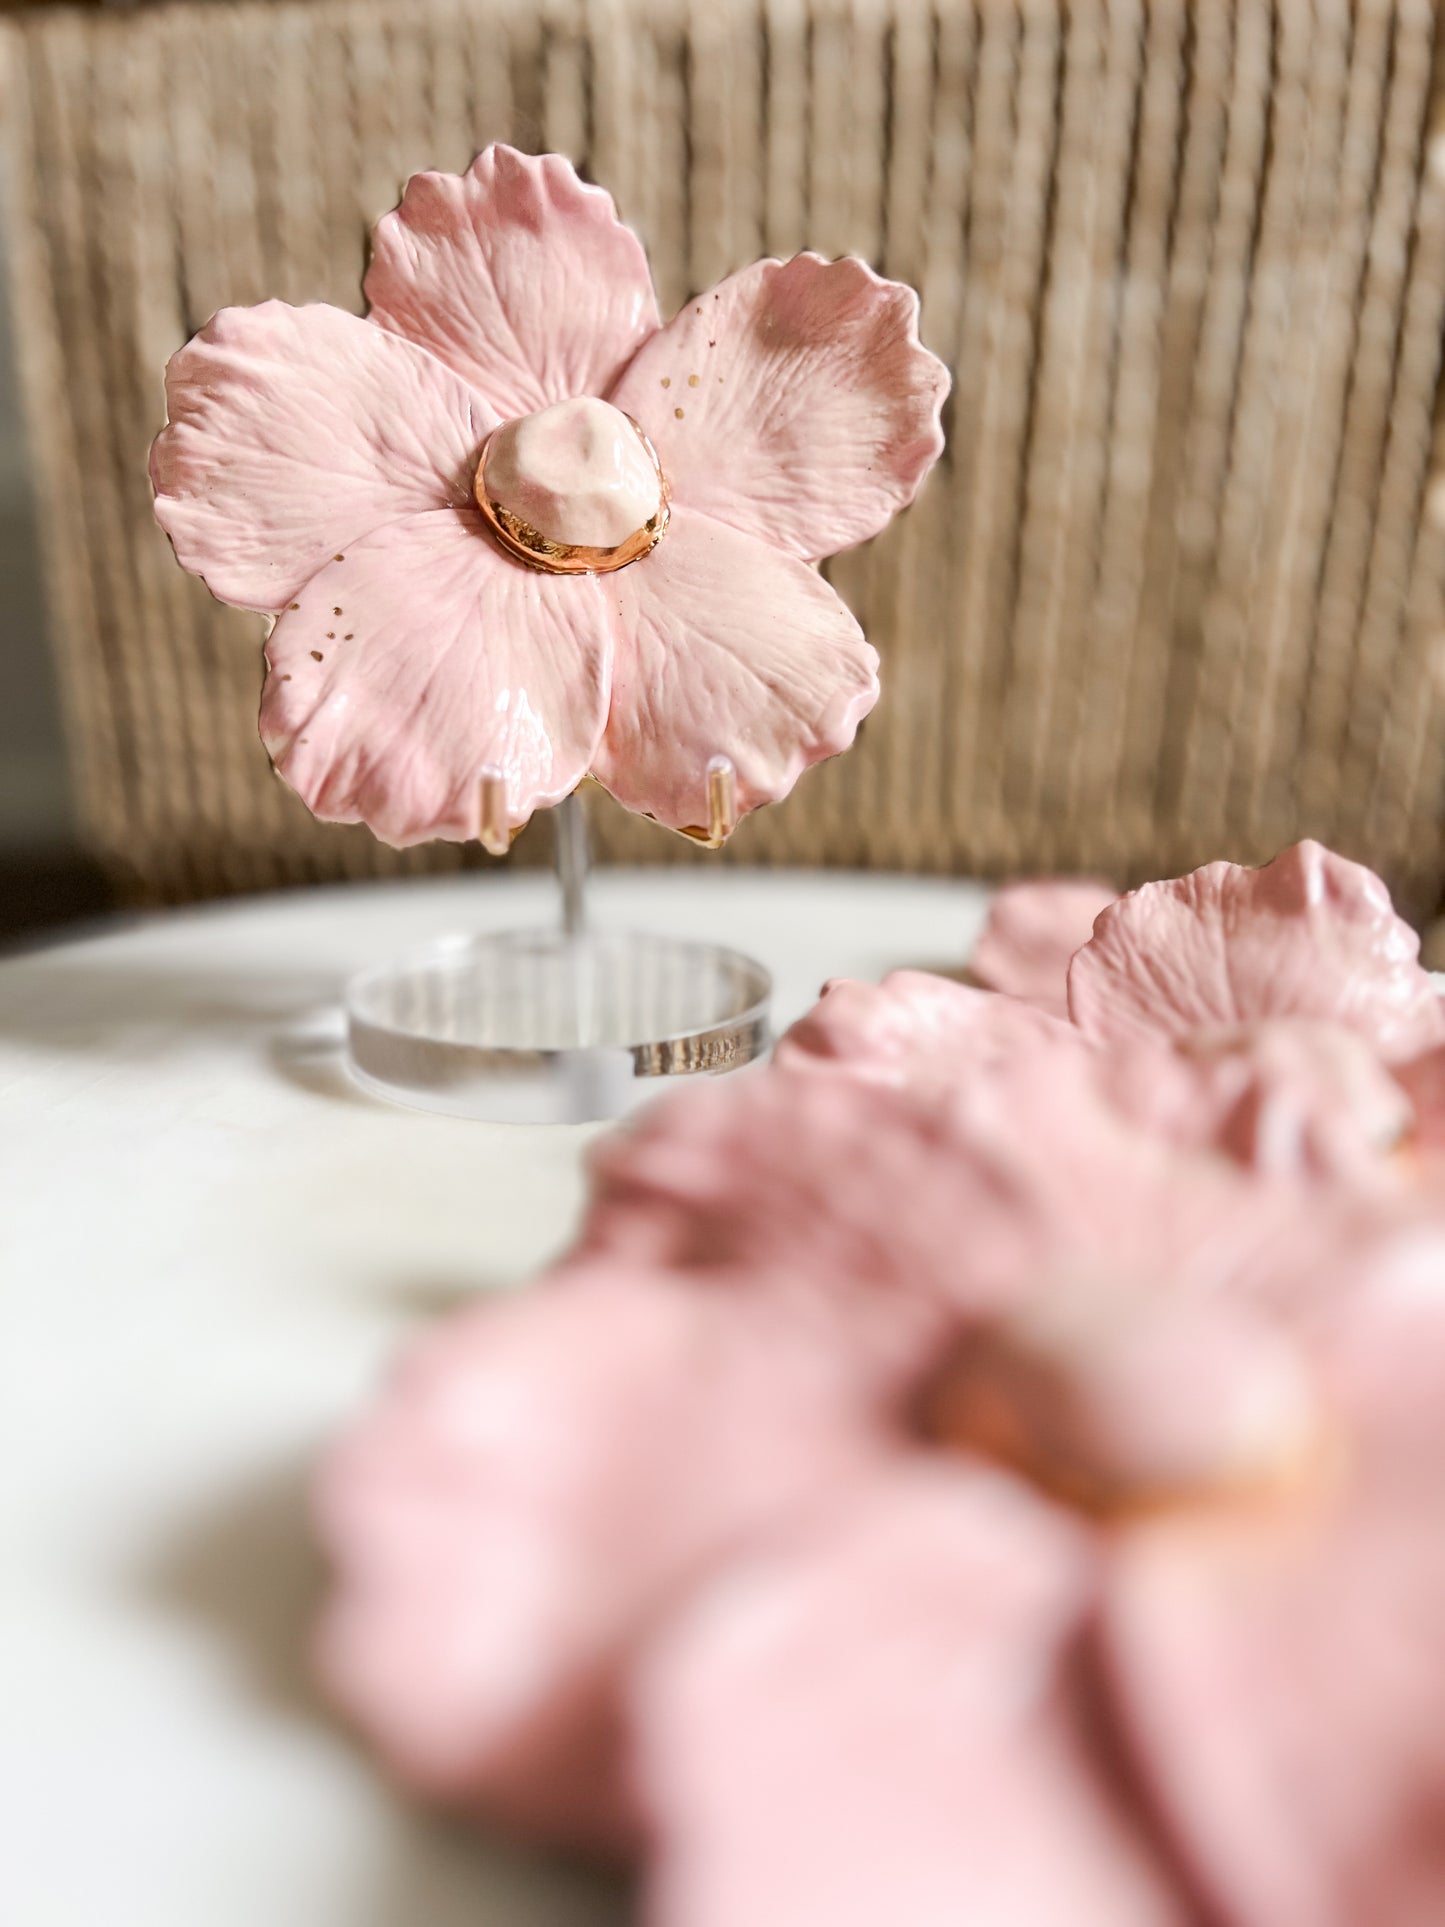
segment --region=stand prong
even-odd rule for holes
[[[488,765],[479,772],[479,839],[486,850],[494,856],[505,856],[510,848],[511,838],[506,778],[498,768]]]
[[[710,759],[707,769],[708,841],[715,848],[726,841],[736,826],[737,818],[736,771],[731,759],[719,754]]]

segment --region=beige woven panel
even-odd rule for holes
[[[609,187],[649,244],[665,306],[763,252],[854,251],[922,288],[926,338],[956,371],[948,455],[912,514],[832,572],[884,655],[884,698],[856,748],[737,833],[735,857],[988,872],[1090,867],[1127,880],[1223,854],[1254,860],[1307,831],[1378,864],[1417,912],[1436,907],[1442,866],[1442,501],[1428,507],[1445,308],[1445,131],[1436,11],[1429,0],[952,0],[671,0],[326,1],[39,15],[7,29],[21,332],[60,662],[83,817],[94,845],[139,894],[168,897],[462,861],[445,847],[398,859],[362,833],[317,827],[269,774],[254,731],[260,631],[179,573],[149,516],[144,450],[160,419],[162,362],[217,306],[275,295],[356,305],[366,230],[416,167],[460,168],[489,139],[564,150]],[[611,854],[699,861],[680,841],[599,801],[594,819]]]

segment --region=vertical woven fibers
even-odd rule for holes
[[[5,28],[18,313],[47,572],[79,800],[88,839],[136,896],[164,900],[327,877],[453,867],[480,855],[441,845],[399,857],[360,832],[317,826],[270,775],[255,735],[259,628],[180,573],[150,518],[144,451],[160,420],[163,361],[218,306],[276,295],[356,306],[367,228],[419,166],[459,169],[490,139],[564,150],[612,191],[650,249],[665,310],[761,252],[855,252],[922,289],[926,338],[955,370],[948,454],[912,513],[829,571],[882,651],[885,695],[854,750],[740,829],[729,854],[748,861],[885,865],[971,872],[1089,868],[1128,882],[1223,854],[1257,861],[1299,834],[1315,834],[1378,866],[1417,914],[1437,907],[1445,836],[1445,491],[1439,360],[1445,320],[1445,39],[1430,0],[558,0],[524,8],[483,0],[246,3],[33,15]],[[704,860],[682,842],[601,803],[593,815],[606,853],[634,860]]]

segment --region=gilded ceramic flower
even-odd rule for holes
[[[943,1106],[833,1070],[761,1076],[673,1098],[597,1153],[594,1204],[572,1259],[525,1297],[467,1312],[425,1338],[326,1467],[319,1516],[337,1576],[319,1650],[329,1688],[411,1785],[537,1835],[643,1854],[653,1927],[735,1927],[738,1921],[976,1920],[1183,1923],[1208,1906],[1243,1927],[1356,1918],[1401,1927],[1445,1906],[1445,1869],[1432,1845],[1445,1804],[1445,1726],[1434,1627],[1445,1603],[1445,1323],[1439,1289],[1445,1234],[1419,1215],[1259,1174],[1139,1132],[1094,1093],[1083,1049],[1042,1047],[993,1064]]]
[[[1008,1316],[1050,1280],[1085,1286],[1104,1276],[1201,1291],[1221,1280],[1272,1303],[1284,1258],[1310,1268],[1374,1231],[1364,1212],[1303,1215],[1301,1192],[1141,1134],[1096,1094],[1077,1055],[1031,1052],[977,1080],[945,1111],[838,1073],[808,1077],[770,1073],[674,1098],[596,1152],[592,1209],[571,1260],[522,1299],[470,1312],[423,1339],[378,1404],[328,1462],[319,1516],[340,1579],[322,1641],[323,1668],[335,1694],[412,1784],[540,1835],[615,1844],[634,1835],[618,1697],[633,1660],[673,1596],[753,1537],[783,1525],[822,1493],[846,1489],[870,1454],[905,1442],[916,1393],[963,1332]]]
[[[565,160],[490,147],[463,176],[421,173],[374,232],[365,320],[324,305],[222,310],[167,369],[168,424],[151,453],[157,514],[182,562],[222,600],[273,615],[260,729],[278,771],[319,817],[364,822],[390,844],[478,836],[482,775],[502,784],[503,832],[568,794],[589,770],[627,806],[683,831],[709,827],[708,764],[723,756],[735,766],[738,812],[784,796],[809,764],[845,749],[877,696],[876,656],[814,563],[877,532],[914,494],[940,450],[946,371],[917,341],[917,297],[854,260],[764,261],[726,279],[661,328],[644,252],[602,191],[582,184]]]
[[[1020,1927],[1365,1921],[1401,1927],[1445,1913],[1445,1709],[1434,1629],[1445,1604],[1445,1226],[1427,1186],[1371,1180],[1385,1146],[1440,1112],[1441,1046],[1388,1070],[1379,1053],[1419,1047],[1437,1024],[1432,990],[1375,879],[1308,847],[1262,873],[1217,870],[1122,901],[1079,952],[1098,1020],[1090,1030],[1017,998],[906,972],[878,987],[834,985],[759,1076],[673,1097],[595,1151],[592,1205],[571,1257],[522,1299],[469,1312],[425,1338],[327,1465],[318,1514],[337,1577],[319,1649],[330,1690],[404,1778],[428,1793],[538,1836],[642,1855],[650,1927],[734,1927],[738,1921],[1008,1920]],[[1147,968],[1130,918],[1159,931]]]
[[[1258,871],[1220,862],[1184,878],[1150,884],[1099,909],[1095,885],[1031,883],[1000,892],[980,942],[975,971],[995,987],[990,993],[919,973],[899,972],[878,986],[837,983],[779,1045],[778,1064],[793,1070],[846,1067],[856,1076],[946,1098],[959,1084],[1028,1047],[1086,1054],[1096,1086],[1129,1118],[1182,1144],[1213,1145],[1248,1164],[1366,1182],[1403,1180],[1407,1167],[1381,1157],[1403,1142],[1445,1137],[1445,1015],[1430,976],[1418,965],[1418,937],[1394,912],[1384,885],[1369,871],[1307,841]]]
[[[1134,1036],[1173,1039],[1275,1018],[1326,1020],[1359,1032],[1385,1060],[1404,1060],[1445,1039],[1441,999],[1418,961],[1419,936],[1394,912],[1386,886],[1371,871],[1307,840],[1258,870],[1218,861],[1179,879],[1147,884],[1099,913],[1091,936],[1068,963],[1068,1013],[1087,1035],[1112,1043]]]
[[[649,1927],[732,1927],[738,1921],[821,1921],[853,1927],[889,1920],[1084,1927],[1317,1927],[1343,1922],[1398,1927],[1445,1917],[1445,1684],[1437,1632],[1445,1602],[1445,1309],[1438,1292],[1408,1295],[1359,1291],[1309,1349],[1227,1304],[1181,1306],[1167,1295],[1103,1328],[998,1330],[962,1348],[943,1375],[932,1414],[941,1451],[900,1455],[697,1591],[645,1655],[631,1700],[636,1787],[656,1853],[649,1882]]]

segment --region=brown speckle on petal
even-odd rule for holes
[[[323,653],[312,649],[311,656],[315,661],[320,662],[324,660]]]
[[[344,612],[340,606],[333,606],[333,616],[339,616]]]
[[[299,602],[292,602],[289,606],[290,611],[295,611],[299,610],[300,606]]]
[[[664,389],[669,388],[671,384],[671,380],[670,376],[663,376],[661,379],[661,385]]]
[[[344,561],[345,557],[344,553],[338,553],[334,555],[333,560],[339,562]]]
[[[697,387],[699,383],[699,376],[695,373],[689,375],[688,380],[689,387]]]
[[[346,632],[343,638],[345,640],[352,640],[354,636],[354,632]]]
[[[676,407],[674,412],[677,419],[683,419],[685,411],[681,406]]]

